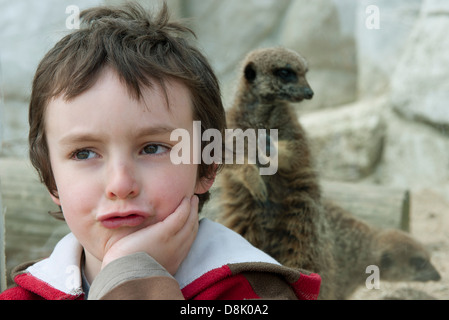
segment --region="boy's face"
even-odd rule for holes
[[[198,165],[190,164],[173,165],[170,159],[170,149],[178,142],[170,140],[171,131],[178,128],[185,128],[193,138],[193,120],[191,102],[188,89],[177,81],[167,81],[166,86],[170,107],[167,106],[165,96],[161,87],[155,84],[152,89],[143,89],[143,98],[139,101],[130,97],[126,88],[112,70],[105,68],[93,87],[69,102],[61,98],[53,99],[46,108],[46,132],[52,170],[56,181],[58,198],[53,197],[54,202],[62,207],[65,219],[69,227],[88,253],[101,261],[107,249],[118,240],[140,229],[163,220],[177,208],[184,197],[206,192],[209,187],[197,180]]]

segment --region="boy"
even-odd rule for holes
[[[13,275],[16,286],[2,293],[0,299],[185,299],[317,298],[320,280],[318,275],[284,267],[235,233],[212,221],[203,218],[198,224],[198,213],[209,196],[209,190],[220,165],[174,164],[170,161],[170,151],[177,142],[170,139],[170,133],[178,127],[193,132],[193,121],[200,121],[202,131],[212,128],[225,132],[225,117],[217,80],[204,56],[185,39],[190,31],[181,24],[169,21],[166,5],[155,18],[137,5],[128,5],[119,8],[103,7],[89,9],[80,14],[83,21],[81,28],[58,42],[41,61],[34,78],[29,112],[30,130],[29,136],[31,160],[49,191],[54,202],[59,206],[71,232],[59,242],[49,258],[17,267]]]

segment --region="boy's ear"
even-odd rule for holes
[[[212,186],[215,180],[217,166],[215,163],[213,170],[213,175],[210,177],[204,177],[200,178],[195,187],[195,194],[203,194],[207,192]]]
[[[54,194],[51,192],[50,191],[50,195],[52,199],[52,200],[56,205],[61,206],[61,203],[59,197],[58,197]]]
[[[203,194],[207,192],[212,186],[215,180],[215,176],[211,178],[204,177],[199,180],[196,185],[194,194]]]

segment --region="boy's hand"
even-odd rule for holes
[[[170,274],[174,275],[182,262],[187,255],[198,231],[198,198],[195,194],[191,199],[184,198],[178,208],[164,220],[155,224],[135,232],[121,239],[112,245],[103,257],[102,268],[112,261],[130,254],[138,252],[145,252],[152,257],[167,270]]]

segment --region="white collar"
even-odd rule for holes
[[[248,241],[238,234],[220,224],[207,219],[201,219],[198,233],[196,238],[188,255],[179,268],[175,277],[182,289],[199,277],[207,272],[231,263],[256,262],[263,262],[279,264],[277,261],[260,250],[252,246]],[[58,242],[49,258],[43,260],[27,268],[27,272],[57,289],[67,294],[77,295],[82,292],[80,263],[82,252],[82,246],[71,232]]]
[[[175,276],[181,288],[183,288],[196,279],[207,272],[231,263],[256,262],[266,262],[280,265],[277,261],[262,251],[256,248],[240,235],[220,224],[207,219],[201,219],[199,231],[188,255],[179,268]]]
[[[73,234],[71,232],[58,242],[49,258],[40,261],[27,268],[26,271],[35,277],[45,282],[58,290],[67,294],[76,295],[82,293],[81,284],[81,275],[80,264],[83,248]]]

